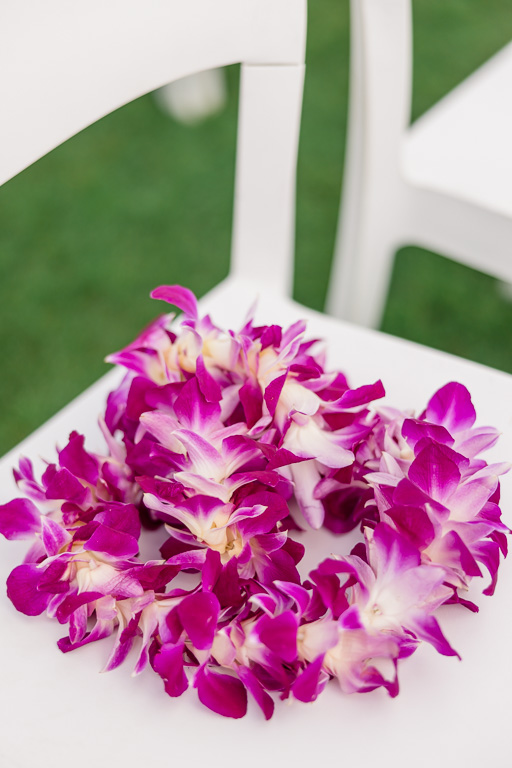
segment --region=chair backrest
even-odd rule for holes
[[[249,278],[258,277],[267,262],[279,290],[288,290],[291,284],[294,207],[295,168],[300,120],[306,28],[306,0],[107,0],[50,0],[28,3],[4,0],[0,13],[0,185],[77,132],[124,104],[171,81],[202,70],[240,62],[243,66],[241,87],[232,269]]]

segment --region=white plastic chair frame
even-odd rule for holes
[[[50,0],[44,4],[30,3],[30,17],[25,4],[10,1],[0,12],[0,101],[3,110],[0,125],[0,184],[4,182],[73,135],[111,111],[141,95],[193,73],[238,62],[242,63],[231,267],[228,278],[216,292],[230,290],[241,302],[250,286],[252,295],[259,285],[281,297],[292,293],[295,210],[295,176],[303,89],[306,21],[306,0],[148,0],[110,0],[108,4],[94,0],[82,4],[82,14],[65,0]],[[87,392],[98,401],[112,388],[117,372],[113,371]],[[55,420],[48,429],[57,430]],[[14,449],[17,456],[25,446]]]
[[[382,317],[395,250],[404,245],[415,244],[435,251],[508,282],[512,282],[512,154],[509,149],[512,132],[512,43],[507,46],[409,127],[412,77],[412,25],[411,0],[351,0],[351,40],[350,101],[346,164],[338,232],[327,304],[330,314],[370,327],[377,327]]]
[[[65,0],[47,0],[42,8],[34,2],[29,20],[13,0],[0,10],[0,72],[10,71],[15,81],[12,90],[0,77],[3,105],[10,129],[2,123],[3,181],[94,119],[131,98],[198,68],[244,60],[237,174],[234,252],[231,275],[200,301],[200,311],[209,312],[220,326],[238,328],[258,292],[261,296],[256,321],[287,325],[302,317],[308,320],[309,337],[327,340],[330,366],[347,371],[354,387],[382,377],[391,405],[420,410],[435,390],[450,380],[463,380],[472,393],[481,424],[500,425],[504,435],[488,461],[512,455],[512,377],[447,355],[337,320],[301,307],[285,296],[290,286],[295,156],[298,131],[304,43],[304,4],[299,0],[156,0],[109,2],[86,0],[80,20]],[[274,766],[285,750],[289,765],[309,767],[325,755],[339,755],[347,765],[384,765],[399,768],[437,763],[441,754],[447,764],[500,762],[508,747],[509,713],[512,709],[512,657],[509,649],[512,620],[507,591],[512,589],[512,569],[504,563],[496,596],[483,602],[479,618],[455,609],[443,615],[443,628],[451,643],[465,655],[463,665],[420,648],[401,670],[402,693],[393,703],[384,695],[344,696],[330,684],[315,705],[278,706],[274,719],[267,724],[254,706],[242,722],[219,718],[198,705],[191,693],[174,702],[166,697],[156,675],[129,676],[126,669],[99,676],[107,651],[100,642],[63,656],[54,644],[62,632],[56,623],[18,615],[5,596],[0,601],[0,719],[4,725],[0,747],[1,765],[25,768],[90,768],[92,760],[132,768],[168,761],[178,765],[226,766],[226,760],[242,760],[246,768]],[[84,433],[90,450],[103,450],[95,419],[119,374],[115,370],[92,387],[0,461],[0,503],[17,494],[10,471],[20,454],[52,458],[55,444],[63,445],[72,427]],[[331,552],[347,553],[352,544],[318,531],[309,540],[304,573]],[[0,582],[21,561],[27,545],[0,540]],[[505,477],[502,496],[504,510],[512,501],[512,483]],[[50,113],[67,125],[57,134],[46,125]],[[175,38],[177,64],[168,61],[170,28]],[[36,117],[41,123],[44,141],[31,136]],[[26,110],[16,132],[13,110]],[[185,45],[182,25],[195,33]],[[28,141],[31,151],[23,153],[21,132]],[[92,50],[99,67],[90,69]],[[482,733],[481,744],[467,737]],[[153,75],[143,73],[150,59]]]

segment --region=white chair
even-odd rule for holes
[[[412,35],[411,0],[351,0],[351,66],[349,124],[346,168],[336,248],[327,305],[330,314],[370,327],[377,327],[382,317],[395,250],[406,244],[415,244],[431,249],[511,284],[512,275],[512,42],[415,122],[409,126],[412,74]]]
[[[78,130],[120,104],[175,77],[236,61],[244,62],[241,103],[232,266],[230,276],[199,303],[218,323],[238,328],[257,294],[260,298],[257,320],[287,324],[303,316],[309,321],[309,334],[328,340],[330,365],[347,371],[354,386],[383,377],[391,404],[420,410],[436,388],[453,379],[464,381],[472,392],[481,424],[498,424],[505,433],[493,456],[512,456],[512,377],[453,357],[334,320],[295,304],[287,296],[291,282],[294,176],[303,68],[305,7],[301,0],[152,0],[86,1],[77,15],[77,5],[60,0],[48,0],[43,4],[6,4],[0,26],[1,159],[3,181]],[[422,648],[402,667],[402,694],[392,702],[381,692],[363,696],[342,696],[332,684],[315,705],[278,706],[273,720],[267,723],[254,706],[243,721],[223,720],[200,706],[192,693],[174,701],[165,696],[158,676],[148,673],[132,679],[126,666],[100,677],[108,650],[101,642],[63,656],[54,643],[63,632],[54,622],[18,615],[5,596],[0,598],[0,764],[20,768],[90,768],[92,762],[126,768],[159,763],[223,766],[234,759],[251,768],[281,763],[283,753],[292,766],[306,766],[337,756],[349,765],[389,765],[395,768],[436,763],[473,764],[494,759],[497,765],[508,747],[508,720],[512,705],[512,671],[509,644],[512,622],[507,591],[512,587],[512,569],[505,562],[496,596],[484,602],[478,618],[458,609],[447,611],[442,624],[451,643],[464,655],[463,665]],[[119,380],[114,370],[0,461],[0,502],[17,494],[10,471],[20,455],[52,457],[56,443],[63,444],[71,427],[85,432],[90,449],[102,449],[96,419],[109,389]],[[350,544],[318,531],[310,539],[305,570],[334,550],[348,551]],[[0,582],[20,560],[27,545],[0,540]],[[503,505],[512,502],[512,485],[508,477],[503,482]],[[483,734],[480,744],[468,738],[468,733]]]

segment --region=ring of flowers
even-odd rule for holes
[[[478,610],[465,596],[471,580],[487,569],[492,579],[483,594],[493,594],[501,554],[506,555],[508,529],[501,520],[498,477],[509,468],[504,464],[488,465],[479,455],[499,437],[496,428],[474,426],[476,414],[466,387],[453,381],[435,393],[419,417],[377,404],[385,392],[380,381],[352,389],[341,371],[328,372],[317,342],[304,340],[305,324],[256,326],[250,317],[240,331],[224,331],[198,313],[195,295],[180,286],[161,286],[151,294],[183,310],[181,324],[176,330],[173,314],[158,317],[131,345],[106,359],[127,369],[121,385],[110,394],[100,424],[108,448],[103,455],[88,452],[82,435],[74,432],[38,481],[26,457],[13,472],[23,496],[0,506],[0,531],[9,539],[30,538],[34,541],[24,561],[8,576],[8,594],[16,609],[31,616],[45,613],[69,628],[57,645],[65,652],[115,634],[106,670],[119,666],[137,642],[136,674],[149,665],[163,680],[166,692],[175,698],[193,684],[202,703],[222,715],[239,718],[246,713],[248,692],[269,719],[274,711],[274,693],[308,702],[316,699],[331,678],[336,678],[343,692],[367,692],[383,686],[394,697],[398,692],[397,664],[426,640],[443,655],[458,655],[444,635],[434,614],[441,605],[454,602]],[[330,555],[304,579],[298,568],[305,548],[294,536],[298,530],[323,527],[338,535],[360,527],[362,538],[348,555]],[[142,562],[138,555],[141,528],[158,528],[167,534],[158,559]]]

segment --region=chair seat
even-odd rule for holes
[[[422,188],[432,189],[470,202],[485,209],[512,217],[512,154],[510,147],[512,132],[512,44],[511,42],[415,122],[408,130],[402,154],[402,169],[407,180]]]
[[[0,678],[9,695],[1,700],[11,726],[3,736],[0,751],[6,765],[65,766],[72,760],[74,768],[90,766],[93,753],[104,765],[107,755],[116,755],[116,764],[126,768],[153,763],[162,758],[220,767],[232,755],[246,766],[276,765],[276,756],[285,752],[291,766],[308,766],[321,755],[339,754],[347,765],[360,765],[363,752],[367,765],[418,766],[452,763],[456,765],[502,764],[512,706],[511,608],[512,563],[504,562],[495,597],[480,599],[481,611],[476,617],[458,606],[440,610],[440,621],[451,644],[462,654],[463,662],[437,655],[430,647],[423,647],[401,666],[402,693],[392,702],[381,690],[372,694],[345,696],[331,683],[315,704],[278,705],[273,721],[266,723],[255,706],[241,722],[227,721],[200,707],[193,692],[177,700],[168,699],[157,676],[146,673],[135,679],[129,676],[130,659],[121,669],[107,675],[97,675],[108,655],[109,639],[64,656],[56,649],[55,640],[64,632],[53,622],[19,615],[5,598],[0,603]],[[382,377],[390,404],[420,412],[435,389],[451,380],[460,380],[471,389],[480,424],[500,425],[504,434],[487,459],[504,460],[512,456],[512,376],[373,331],[343,323],[262,291],[255,320],[288,324],[300,318],[308,319],[308,336],[327,340],[329,367],[341,367],[355,386]],[[108,374],[0,462],[1,502],[15,493],[9,470],[19,453],[52,457],[54,443],[64,441],[70,425],[86,432],[90,448],[99,447],[96,419],[107,392],[121,374],[117,370]],[[230,277],[200,302],[200,311],[209,311],[217,325],[238,328],[254,298],[254,285]],[[311,558],[319,560],[332,552],[347,553],[348,542],[318,531],[307,536]],[[0,540],[0,580],[4,580],[27,546]],[[505,520],[511,523],[512,477],[504,476],[503,485]]]

